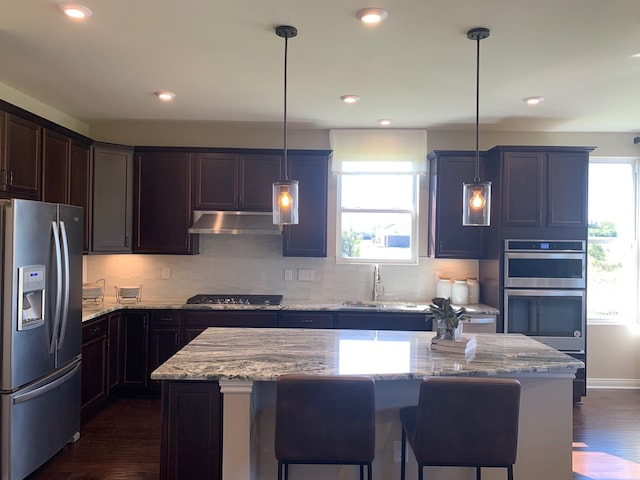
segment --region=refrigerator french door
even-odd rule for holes
[[[17,199],[0,200],[0,253],[1,257],[0,296],[2,303],[0,314],[1,377],[0,422],[0,471],[2,480],[21,480],[53,456],[67,443],[79,438],[80,416],[81,308],[83,216],[82,208]]]

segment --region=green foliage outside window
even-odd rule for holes
[[[360,257],[361,249],[360,251],[361,238],[361,234],[353,231],[351,227],[347,230],[343,230],[341,238],[341,252],[343,257],[347,257],[354,258]]]

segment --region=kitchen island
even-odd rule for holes
[[[469,355],[431,351],[432,332],[329,330],[209,328],[152,373],[152,378],[162,381],[163,409],[163,444],[161,478],[199,478],[219,478],[219,464],[208,460],[218,455],[222,443],[221,478],[225,480],[271,480],[276,478],[277,470],[273,447],[275,395],[275,381],[280,375],[289,373],[330,374],[370,374],[376,379],[376,455],[373,466],[374,480],[398,478],[400,466],[395,452],[400,439],[399,407],[417,403],[419,380],[425,376],[500,376],[516,378],[522,383],[521,411],[518,453],[515,474],[519,480],[572,479],[571,447],[572,441],[572,380],[583,363],[523,335],[477,334],[477,349]],[[350,479],[354,473],[349,466],[305,466],[301,477],[309,479]],[[471,479],[471,469],[431,467],[430,478],[447,479]],[[504,470],[488,469],[482,472],[485,479],[503,478]],[[194,448],[207,459],[209,471],[203,471],[193,454]],[[416,465],[411,457],[408,464],[408,478],[416,478]],[[222,409],[214,397],[221,391]],[[203,405],[201,411],[188,405]],[[215,412],[222,412],[221,418],[215,419]],[[204,402],[193,399],[204,395]]]

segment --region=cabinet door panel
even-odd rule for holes
[[[68,203],[68,194],[69,190],[68,186],[69,170],[70,142],[68,138],[57,133],[45,129],[43,137],[43,176],[42,197],[43,201],[55,203]]]
[[[547,201],[547,225],[555,227],[586,227],[587,223],[588,155],[581,153],[561,153],[553,152],[548,154],[547,179],[548,188]]]
[[[93,146],[93,176],[92,235],[92,251],[102,253],[126,253],[132,251],[132,194],[133,154],[131,149],[102,146]]]
[[[158,152],[143,152],[136,156],[135,175],[135,190],[136,194],[134,226],[135,243],[133,252],[140,253],[191,254],[197,251],[196,240],[188,232],[191,222],[191,161],[189,153]]]
[[[211,153],[213,154],[195,154],[194,208],[204,210],[236,210],[238,203],[238,176],[237,155],[233,154]]]
[[[240,177],[239,192],[239,206],[240,210],[267,211],[272,211],[272,187],[273,183],[281,180],[281,157],[278,155],[259,155],[245,155],[240,159],[239,170]]]
[[[4,191],[19,197],[39,200],[41,196],[41,148],[42,128],[35,123],[8,113],[4,117],[3,148],[2,153],[3,169],[7,171],[7,183],[2,185]]]
[[[429,237],[428,244],[430,256],[437,258],[484,258],[484,243],[485,233],[484,228],[462,226],[462,216],[463,204],[462,191],[464,182],[473,182],[475,177],[475,152],[437,151],[430,154],[430,200]],[[485,158],[481,157],[482,166]]]
[[[503,183],[503,226],[530,226],[539,227],[543,225],[543,192],[545,177],[545,154],[536,152],[510,152],[504,154],[503,173],[502,177]]]
[[[84,223],[85,227],[84,244],[84,251],[87,252],[90,247],[91,217],[90,212],[91,205],[90,201],[91,187],[90,150],[89,146],[73,141],[71,142],[70,164],[69,204],[83,207],[84,211]]]
[[[285,226],[283,242],[283,256],[298,257],[327,257],[327,201],[329,152],[323,152],[318,154],[308,154],[292,153],[288,155],[289,163],[289,178],[299,182],[299,224]]]
[[[162,410],[167,413],[163,415],[160,471],[160,479],[165,480],[205,480],[222,478],[222,397],[218,383],[210,382],[166,382],[162,391]]]
[[[144,312],[124,314],[124,366],[123,385],[146,387],[148,375],[147,361],[148,343],[148,313]]]
[[[107,357],[107,331],[106,320],[102,317],[94,321],[89,321],[82,326],[82,357],[81,380],[81,409],[83,415],[87,414],[102,403],[106,399],[107,387],[106,373],[107,369],[106,361]]]

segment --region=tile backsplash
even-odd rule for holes
[[[83,274],[85,282],[104,278],[106,282],[106,298],[115,298],[115,287],[142,285],[142,300],[181,300],[200,293],[283,294],[286,301],[369,300],[371,295],[373,269],[371,265],[354,265],[336,264],[335,258],[282,257],[282,239],[278,236],[200,235],[200,255],[187,256],[177,255],[90,255],[84,257]],[[435,294],[436,273],[449,278],[477,278],[478,262],[474,260],[445,260],[421,258],[418,265],[379,265],[384,294],[380,299],[388,301],[429,301]],[[301,269],[308,275],[312,270],[313,281],[298,280]],[[284,280],[287,269],[291,271],[292,280]]]

